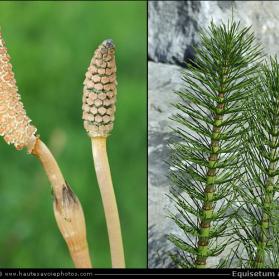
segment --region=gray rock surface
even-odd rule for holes
[[[176,213],[175,205],[168,196],[170,193],[170,183],[167,176],[169,172],[169,167],[166,162],[169,156],[168,142],[171,140],[176,140],[174,135],[170,127],[174,127],[174,123],[169,118],[176,113],[176,109],[170,104],[175,103],[180,99],[174,92],[183,87],[183,82],[181,78],[183,68],[173,65],[169,65],[160,63],[148,62],[148,90],[149,94],[148,99],[148,184],[148,213],[149,227],[148,260],[150,268],[173,268],[174,266],[168,254],[176,252],[176,248],[168,241],[167,236],[171,233],[184,238],[183,232],[168,217],[169,212]],[[218,263],[220,258],[210,258],[208,264],[214,266]]]
[[[149,1],[148,22],[149,26],[148,39],[148,53],[149,59],[155,62],[183,65],[186,59],[193,58],[193,46],[199,42],[197,31],[201,28],[206,28],[212,19],[215,22],[226,22],[231,18],[233,6],[234,20],[240,20],[242,25],[249,26],[251,25],[254,32],[259,41],[261,41],[267,54],[274,54],[279,52],[279,34],[276,27],[279,26],[279,2],[275,1]]]
[[[167,253],[176,251],[174,247],[166,238],[170,232],[183,237],[180,231],[167,216],[169,211],[175,212],[174,204],[168,197],[170,189],[170,184],[167,178],[169,167],[166,162],[169,155],[168,143],[174,136],[170,128],[173,124],[169,118],[175,113],[175,109],[170,104],[178,102],[178,97],[173,93],[182,87],[181,73],[183,62],[189,58],[193,58],[193,45],[198,44],[198,29],[207,26],[212,18],[216,22],[226,21],[231,17],[232,11],[230,7],[234,6],[234,19],[240,20],[243,26],[251,25],[256,36],[263,44],[266,53],[273,54],[279,52],[279,33],[276,28],[279,24],[279,2],[272,1],[166,1],[149,1],[148,19],[149,23],[148,38],[148,58],[154,62],[148,62],[148,154],[149,158],[148,173],[148,192],[149,244],[149,268],[174,267]],[[209,266],[214,266],[229,249],[223,254],[216,258],[210,258]]]
[[[148,87],[149,92],[148,109],[148,140],[149,144],[148,148],[149,160],[149,181],[151,186],[157,187],[161,190],[165,188],[168,189],[169,183],[166,175],[168,172],[168,167],[165,162],[168,158],[168,153],[167,142],[171,139],[172,135],[170,127],[173,123],[170,119],[174,112],[174,109],[171,104],[177,102],[178,98],[174,91],[179,89],[182,83],[181,76],[181,68],[173,65],[166,65],[158,63],[148,62]],[[155,198],[161,196],[154,193],[154,195],[149,195],[150,198]],[[149,210],[151,215],[155,210]],[[158,214],[163,213],[159,209]]]
[[[148,208],[149,230],[149,267],[153,268],[166,267],[173,267],[167,253],[174,248],[167,239],[167,234],[173,230],[177,230],[169,218],[167,218],[168,210],[173,210],[173,204],[167,196],[169,193],[169,183],[167,176],[169,168],[165,161],[168,159],[169,151],[167,145],[172,136],[170,125],[172,124],[169,118],[172,114],[174,110],[170,104],[175,102],[179,99],[172,90],[177,90],[182,86],[181,75],[181,68],[174,65],[166,65],[158,63],[148,62],[148,89],[149,93],[148,108],[148,154],[149,158],[148,165]]]

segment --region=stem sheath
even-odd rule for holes
[[[257,247],[257,251],[255,259],[255,268],[265,268],[266,249],[268,242],[270,238],[269,232],[270,226],[270,220],[271,206],[273,202],[274,194],[275,178],[273,174],[277,168],[276,160],[277,156],[277,137],[272,136],[272,145],[270,155],[270,160],[268,168],[268,175],[265,183],[263,196],[263,210],[261,222],[260,233],[260,238]],[[273,132],[277,135],[277,127],[275,127]]]
[[[83,211],[79,201],[77,197],[66,182],[55,159],[46,145],[38,138],[31,152],[34,155],[40,160],[51,184],[54,197],[53,207],[56,220],[59,228],[67,244],[74,263],[77,268],[92,268],[86,237],[86,229]]]
[[[219,140],[221,131],[221,125],[223,121],[224,99],[224,95],[221,91],[218,95],[220,102],[216,105],[216,113],[214,117],[214,122],[212,131],[211,148],[211,152],[209,156],[208,161],[207,179],[204,191],[204,200],[201,215],[199,229],[200,227],[200,232],[198,240],[198,253],[195,264],[197,268],[206,268],[208,255],[208,248],[210,236],[211,226],[211,221],[213,214],[213,203],[215,190],[216,170],[216,165],[219,159],[218,157],[220,146]]]

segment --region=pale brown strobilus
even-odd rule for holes
[[[92,145],[92,150],[95,169],[103,203],[107,225],[110,245],[112,264],[112,268],[125,268],[124,254],[119,216],[110,170],[108,159],[106,146],[107,138],[110,134],[113,127],[116,98],[116,75],[115,52],[115,47],[111,39],[102,42],[96,50],[87,71],[84,83],[83,96],[83,103],[82,107],[83,113],[84,127],[91,139]]]
[[[13,144],[18,151],[26,146],[28,153],[35,155],[40,161],[48,177],[52,187],[53,197],[53,205],[55,217],[59,228],[68,246],[71,256],[76,267],[83,268],[91,268],[91,263],[86,236],[86,229],[83,211],[79,200],[65,180],[56,161],[47,146],[41,141],[36,133],[37,129],[30,124],[31,120],[26,114],[18,90],[7,50],[1,32],[0,35],[0,134],[8,144]]]

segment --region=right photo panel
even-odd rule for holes
[[[279,3],[275,1],[148,1],[148,268],[279,268],[279,205],[278,201],[279,147],[279,62],[276,55],[279,50],[279,34],[276,28],[279,24]]]

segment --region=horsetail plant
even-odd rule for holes
[[[245,174],[238,188],[240,209],[236,221],[236,241],[239,245],[235,251],[234,255],[244,268],[267,268],[278,267],[279,263],[278,254],[279,233],[278,228],[279,221],[278,212],[278,180],[279,168],[278,164],[279,156],[279,66],[277,58],[270,58],[269,63],[265,62],[261,67],[256,82],[256,93],[254,97],[247,100],[246,105],[247,110],[246,115],[248,127],[246,137],[244,137],[245,153],[243,154],[245,165]]]
[[[28,152],[36,156],[41,162],[51,184],[54,198],[53,203],[54,214],[59,228],[67,244],[74,263],[76,267],[91,267],[91,264],[86,237],[86,227],[82,207],[77,197],[65,180],[60,170],[58,165],[53,156],[45,144],[41,141],[36,133],[37,129],[30,124],[31,120],[27,116],[19,95],[11,65],[9,56],[0,32],[0,133],[8,144],[13,144],[19,150],[26,147]]]
[[[200,33],[200,46],[195,49],[195,60],[188,64],[183,76],[185,87],[177,93],[181,100],[175,106],[179,112],[172,118],[178,126],[174,130],[179,141],[171,144],[172,151],[170,161],[171,167],[170,178],[173,184],[171,196],[175,201],[178,214],[171,214],[172,219],[182,231],[183,237],[172,234],[168,237],[178,249],[178,253],[172,255],[172,259],[180,268],[208,268],[209,257],[220,255],[229,243],[233,231],[231,222],[234,211],[232,205],[237,193],[235,187],[242,175],[241,168],[242,162],[241,158],[242,148],[240,139],[246,131],[243,127],[245,105],[244,100],[251,97],[253,91],[251,87],[255,79],[254,75],[262,57],[260,46],[255,43],[254,35],[249,28],[241,28],[239,23],[234,22],[217,25],[211,22],[209,28]]]
[[[108,231],[110,246],[112,263],[112,267],[117,268],[125,268],[124,254],[121,231],[120,223],[117,205],[111,176],[106,147],[107,138],[112,130],[113,126],[115,109],[116,95],[116,83],[115,47],[111,39],[103,41],[96,50],[87,71],[84,83],[83,96],[83,103],[82,107],[83,113],[84,127],[91,139],[94,164],[97,178],[102,198],[104,208]]]

